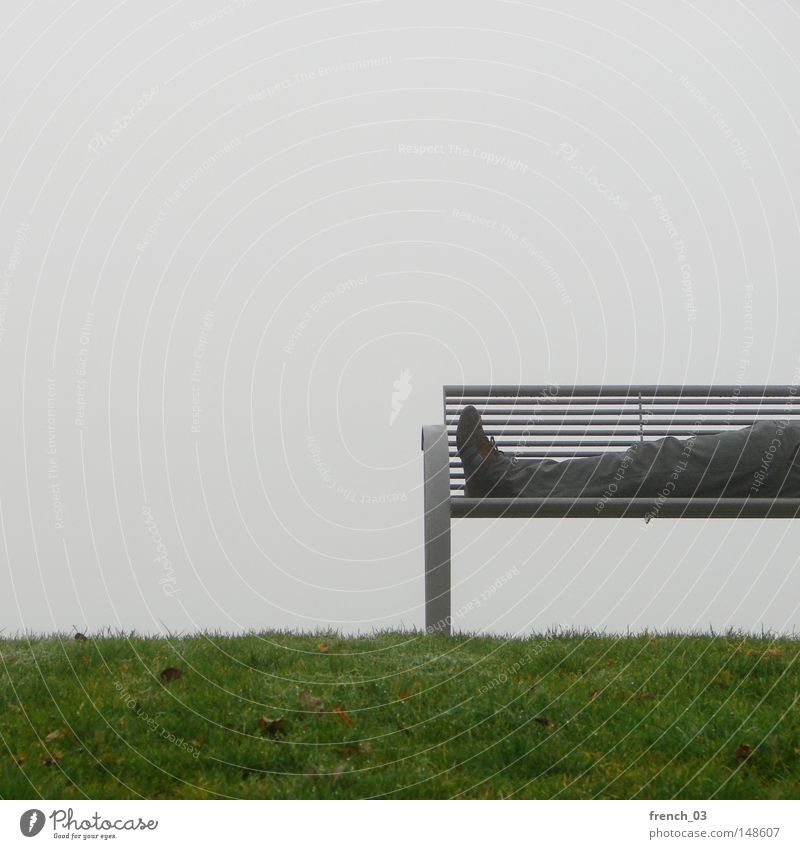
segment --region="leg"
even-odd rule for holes
[[[473,497],[599,497],[614,477],[619,478],[619,469],[631,463],[627,452],[609,452],[593,457],[561,461],[549,460],[513,460],[496,448],[483,431],[480,416],[471,404],[462,411],[457,430],[457,448],[462,460],[467,482],[466,495]],[[626,478],[628,489],[635,482],[630,472]]]
[[[490,469],[498,489],[513,489],[515,494],[530,497],[606,497],[643,498],[672,497],[749,498],[800,497],[800,425],[786,420],[770,420],[734,430],[701,434],[685,440],[669,437],[637,443],[625,452],[608,452],[598,457],[560,461],[537,461],[527,464],[513,464],[507,457]]]
[[[564,460],[514,461],[491,447],[480,426],[480,418],[474,410],[467,416],[468,407],[462,415],[470,425],[459,448],[468,482],[480,497],[569,497],[574,498],[621,497],[625,498],[676,497],[800,497],[800,424],[783,420],[769,420],[735,430],[701,434],[685,440],[670,437],[636,443],[624,452],[606,452],[595,457]]]
[[[670,494],[680,497],[730,497],[743,498],[756,497],[767,498],[800,496],[800,467],[797,462],[800,445],[800,425],[786,420],[768,420],[735,430],[701,434],[681,444],[679,457],[675,446],[661,458],[657,457],[651,448],[644,451],[641,460],[645,465],[652,459],[652,467],[645,476],[653,481],[648,490],[654,486],[659,489],[672,482]]]
[[[425,610],[426,630],[450,633],[451,621],[451,560],[449,455],[447,433],[443,426],[423,427],[422,444],[424,455],[424,506],[425,566]]]

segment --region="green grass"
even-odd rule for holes
[[[790,639],[667,634],[617,638],[590,634],[550,634],[519,640],[467,636],[447,637],[395,632],[360,638],[269,632],[239,636],[208,634],[168,639],[112,635],[80,641],[67,637],[0,640],[0,795],[4,798],[448,798],[798,798],[800,794],[800,640]],[[181,676],[164,683],[159,675],[167,666],[181,670]]]

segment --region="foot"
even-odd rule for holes
[[[475,494],[475,489],[483,491],[487,469],[501,458],[501,453],[494,443],[494,439],[490,439],[484,432],[480,415],[473,405],[469,405],[463,409],[459,418],[456,434],[456,445],[458,453],[462,460],[466,476],[467,492],[468,497]]]
[[[458,421],[456,436],[456,445],[458,453],[462,456],[466,448],[474,448],[482,458],[488,457],[491,453],[494,446],[483,430],[481,417],[474,405],[468,405],[463,409]]]

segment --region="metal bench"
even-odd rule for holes
[[[424,486],[425,608],[426,630],[451,632],[451,518],[541,517],[672,518],[794,518],[800,513],[800,500],[785,498],[607,498],[599,511],[597,498],[469,498],[464,496],[465,476],[456,450],[455,437],[458,416],[465,405],[474,404],[483,415],[484,428],[502,450],[518,457],[563,459],[594,455],[606,451],[625,451],[636,441],[671,436],[686,438],[694,434],[740,428],[762,420],[783,419],[800,422],[800,404],[795,404],[798,386],[672,385],[657,386],[635,385],[512,386],[448,385],[444,387],[444,425],[423,426]]]

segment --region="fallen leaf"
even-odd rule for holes
[[[169,682],[182,677],[182,671],[173,667],[167,667],[161,671],[160,678],[163,683],[169,683]]]
[[[123,670],[127,670],[128,668],[128,664],[126,663],[120,663],[119,665],[119,669]]]
[[[337,749],[337,751],[343,758],[347,758],[363,754],[369,751],[369,745],[367,742],[361,743],[356,742],[347,744]]]
[[[323,712],[323,707],[320,699],[314,696],[307,691],[300,691],[298,695],[301,711],[309,713],[319,713]]]
[[[27,753],[20,753],[12,755],[12,759],[15,763],[15,764],[19,766],[23,766],[27,762],[28,758]]]
[[[592,690],[590,694],[590,698],[594,698],[598,696],[599,695],[599,691],[597,690]]]
[[[64,729],[56,729],[45,736],[44,740],[47,742],[52,742],[52,741],[61,737],[66,733]]]
[[[738,760],[743,762],[747,760],[751,757],[752,753],[751,747],[747,745],[741,745],[736,748],[735,754],[735,758]]]
[[[257,727],[265,736],[274,737],[285,732],[285,721],[283,717],[271,719],[263,716],[258,719]]]
[[[328,652],[329,648],[328,644],[324,642],[318,642],[315,647],[315,651],[322,653]]]
[[[192,745],[199,748],[205,744],[205,738],[201,735],[194,738],[190,741]]]
[[[353,725],[353,720],[341,707],[337,705],[334,709],[337,716],[341,721],[347,725]]]

